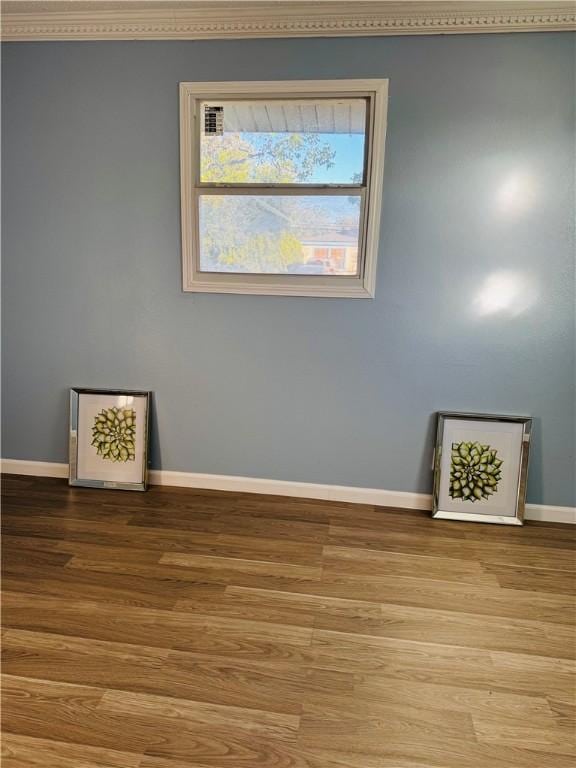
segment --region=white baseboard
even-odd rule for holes
[[[379,506],[430,511],[432,502],[429,494],[407,492],[378,489],[275,480],[258,478],[161,470],[150,470],[150,483],[158,485],[236,492],[276,495],[374,505]],[[2,459],[1,464],[3,473],[36,476],[68,478],[68,464],[8,459]],[[525,516],[527,520],[576,524],[576,507],[568,507],[527,504]]]
[[[44,477],[50,477],[67,478],[69,470],[67,463],[61,463],[34,461],[11,459],[1,459],[1,469],[2,473]]]
[[[542,505],[526,504],[525,519],[534,521],[547,522],[553,522],[571,524],[576,524],[576,507]]]
[[[297,497],[384,506],[426,510],[431,508],[431,497],[424,494],[390,491],[377,489],[264,479],[260,478],[166,471],[151,471],[150,480],[152,484],[210,489],[215,490]]]

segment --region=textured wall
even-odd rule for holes
[[[574,505],[575,353],[574,324],[574,36],[566,33],[449,37],[191,42],[33,43],[3,45],[3,123],[4,457],[64,462],[67,455],[67,391],[70,386],[149,388],[155,392],[153,464],[166,469],[243,475],[414,491],[429,491],[433,411],[440,409],[533,414],[535,429],[528,498],[533,504]],[[387,77],[391,80],[383,213],[376,300],[355,300],[182,294],[180,286],[178,114],[177,85],[180,80]]]

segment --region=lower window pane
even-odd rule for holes
[[[359,195],[310,195],[306,196],[252,195],[201,195],[199,203],[200,227],[200,272],[305,275],[357,275],[358,269],[359,234],[361,199]]]

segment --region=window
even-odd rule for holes
[[[374,292],[382,186],[387,97],[387,80],[326,81],[214,83],[181,83],[181,173],[183,282],[185,291],[343,297],[372,297]]]

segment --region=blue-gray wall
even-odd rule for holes
[[[3,51],[3,123],[4,457],[65,462],[67,455],[67,391],[70,386],[148,388],[155,393],[153,465],[167,469],[420,491],[430,490],[431,414],[439,409],[531,414],[536,418],[528,501],[556,505],[574,505],[575,396],[574,279],[574,36],[568,33],[365,39],[7,44]],[[390,96],[383,213],[376,300],[353,300],[182,294],[180,273],[177,83],[182,80],[333,78],[390,77]]]

